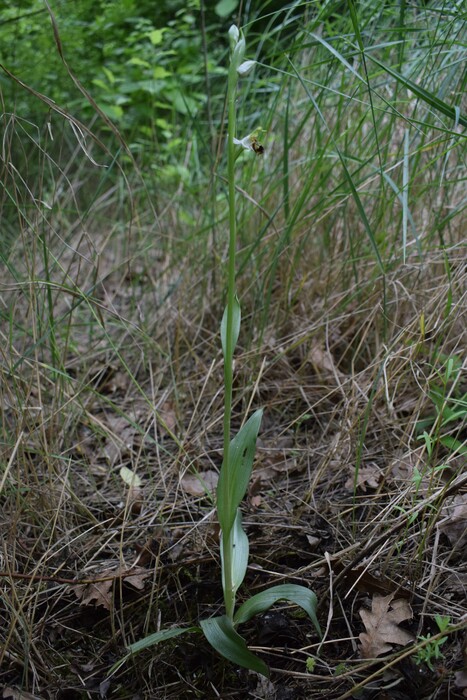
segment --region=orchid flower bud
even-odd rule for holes
[[[228,33],[231,51],[233,52],[237,43],[238,43],[239,37],[239,30],[236,25],[232,25],[229,30]]]
[[[243,35],[241,35],[234,48],[232,56],[232,63],[234,67],[235,65],[235,70],[238,70],[243,61],[244,56],[246,48],[246,43]]]
[[[237,72],[240,77],[244,77],[248,75],[251,71],[256,63],[256,61],[252,60],[248,60],[246,61],[245,61],[238,67]]]

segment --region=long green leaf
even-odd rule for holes
[[[394,78],[405,87],[415,94],[419,98],[431,107],[439,111],[452,119],[455,123],[459,123],[463,126],[467,126],[467,117],[456,112],[456,108],[446,103],[435,94],[428,91],[408,78],[399,73],[395,70],[372,56],[368,51],[366,54],[368,58]]]
[[[286,600],[299,606],[308,614],[319,636],[322,636],[320,626],[316,614],[317,602],[317,598],[314,592],[303,586],[292,584],[285,584],[272,587],[261,592],[253,596],[241,605],[234,617],[234,624],[237,625],[247,621],[256,615],[267,611],[272,605],[281,600]]]
[[[233,550],[231,560],[231,576],[226,578],[232,582],[233,590],[234,595],[244,580],[247,568],[249,552],[249,544],[247,536],[243,529],[242,524],[241,512],[238,508],[233,528],[232,537]],[[222,573],[222,583],[225,592],[225,581],[224,570],[223,549],[221,545]]]
[[[256,442],[262,418],[262,409],[258,409],[249,419],[230,443],[229,462],[222,465],[217,490],[217,505],[218,517],[221,528],[224,533],[229,533],[234,523],[238,507],[246,492],[252,469],[255,452]]]
[[[233,312],[233,317],[231,347],[231,353],[232,355],[238,340],[241,322],[241,308],[237,296],[234,297]],[[228,310],[226,306],[221,323],[221,341],[224,357],[226,357],[227,341],[227,316]]]
[[[238,665],[255,671],[269,678],[269,671],[267,666],[261,659],[250,652],[243,638],[235,631],[231,622],[226,616],[222,616],[200,621],[201,627],[208,641],[215,650],[230,661]]]
[[[130,653],[135,654],[147,648],[181,635],[186,633],[199,632],[199,628],[195,626],[190,627],[180,628],[179,627],[160,631],[152,634],[132,644],[127,647]]]
[[[467,448],[464,443],[461,442],[451,436],[444,436],[440,438],[440,443],[449,449],[462,455],[467,456]]]

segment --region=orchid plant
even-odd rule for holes
[[[261,155],[264,149],[258,140],[261,128],[242,139],[236,139],[236,101],[238,81],[252,70],[255,62],[244,58],[246,46],[244,35],[235,25],[229,29],[230,63],[228,78],[228,123],[227,156],[228,169],[229,241],[227,304],[222,318],[220,334],[224,361],[224,432],[223,459],[217,489],[217,514],[220,527],[221,569],[225,611],[222,615],[199,621],[201,626],[178,627],[160,631],[128,646],[128,655],[113,667],[116,671],[129,656],[158,643],[188,633],[201,632],[218,653],[234,663],[268,676],[270,671],[264,661],[250,651],[236,628],[256,615],[266,611],[279,600],[286,600],[301,607],[310,618],[319,636],[321,632],[316,614],[317,600],[315,593],[302,585],[284,584],[266,589],[248,599],[236,610],[236,594],[246,575],[249,553],[249,541],[242,525],[240,504],[246,493],[253,465],[257,438],[262,420],[262,408],[253,413],[231,440],[233,357],[241,326],[241,308],[236,292],[236,209],[235,163],[239,154],[245,149]]]

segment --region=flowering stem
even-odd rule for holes
[[[236,217],[235,194],[235,152],[234,139],[236,131],[236,113],[235,102],[238,77],[237,73],[238,63],[233,48],[229,68],[227,101],[228,105],[228,126],[227,149],[229,225],[228,278],[227,291],[226,336],[224,359],[224,415],[223,428],[224,436],[223,451],[224,487],[226,492],[230,494],[230,450],[231,428],[232,402],[234,334],[234,315],[236,276]],[[232,620],[235,606],[235,596],[232,578],[232,547],[233,528],[228,532],[222,532],[222,553],[224,584],[224,599],[227,618]]]

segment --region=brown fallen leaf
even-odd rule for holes
[[[5,700],[41,700],[41,698],[26,691],[25,691],[10,687],[4,687],[2,694],[2,698]]]
[[[118,416],[107,412],[102,421],[102,425],[104,426],[106,439],[103,448],[103,453],[107,462],[113,466],[125,456],[129,454],[133,446],[133,442],[137,431],[133,425],[123,416]]]
[[[108,568],[97,573],[92,577],[89,583],[72,586],[71,588],[79,600],[81,605],[87,605],[96,607],[101,606],[110,611],[112,600],[112,588],[113,584],[116,579],[122,578],[124,582],[139,590],[144,589],[144,580],[151,575],[151,571],[142,567],[129,567],[123,568],[119,566],[114,569]]]
[[[196,474],[185,474],[180,481],[181,488],[187,493],[194,496],[202,496],[206,494],[206,492],[213,492],[217,486],[218,474],[215,470],[207,470]]]
[[[391,651],[394,644],[403,646],[414,640],[413,635],[398,626],[403,621],[412,618],[413,614],[408,602],[403,599],[393,600],[394,594],[392,593],[386,596],[380,596],[375,594],[373,598],[371,612],[363,607],[359,612],[366,630],[366,632],[360,634],[359,638],[361,642],[360,653],[362,658],[375,658],[380,655]]]
[[[455,687],[462,689],[467,689],[467,670],[456,671],[454,675],[455,679],[454,683]]]
[[[110,578],[107,580],[98,580],[85,584],[79,584],[71,587],[71,588],[79,600],[81,605],[88,605],[101,606],[110,611],[111,603],[111,590],[114,578]],[[96,575],[96,579],[113,576],[114,571],[103,571]]]
[[[371,465],[364,467],[362,467],[358,470],[356,488],[366,492],[367,488],[376,489],[381,481],[382,475],[376,465]],[[354,490],[355,476],[355,470],[353,470],[353,474],[347,480],[345,484],[345,488],[352,491]]]
[[[174,403],[170,401],[166,401],[157,409],[158,425],[161,435],[167,435],[171,433],[175,433],[177,426],[177,417]]]
[[[463,668],[455,673],[455,680],[454,684],[456,688],[464,689],[463,697],[467,697],[467,636],[463,643],[462,648]]]
[[[467,543],[467,494],[462,494],[449,499],[444,503],[441,513],[443,517],[437,524],[438,529],[447,536],[451,544],[457,549],[465,552],[465,546]]]
[[[142,590],[144,587],[144,581],[151,575],[151,571],[145,568],[141,567],[134,567],[129,569],[123,570],[120,575],[122,576],[124,582],[130,585],[138,590]]]

